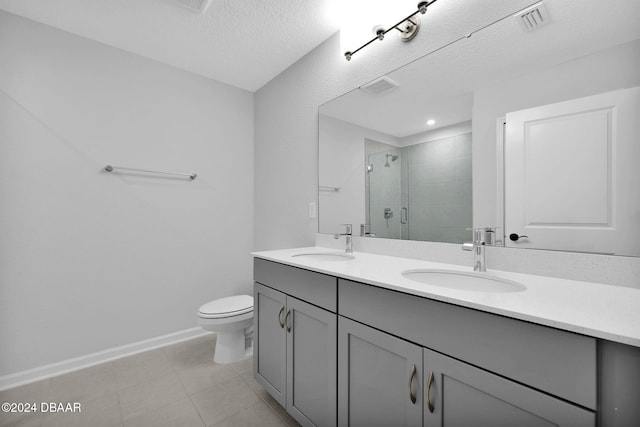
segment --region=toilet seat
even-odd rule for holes
[[[219,299],[206,303],[199,308],[198,314],[200,318],[209,319],[218,319],[239,316],[253,312],[253,297],[246,295],[238,295]]]

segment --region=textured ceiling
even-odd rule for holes
[[[199,14],[182,7],[174,0],[0,0],[0,9],[91,39],[232,85],[254,92],[325,40],[339,29],[335,17],[330,15],[334,0],[212,0],[205,14]]]

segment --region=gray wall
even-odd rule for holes
[[[251,290],[252,271],[251,264],[253,193],[253,94],[0,11],[0,307],[0,376],[197,326],[196,308],[211,299]],[[197,172],[196,180],[108,174],[101,169],[108,163],[153,169]]]

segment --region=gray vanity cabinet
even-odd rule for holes
[[[640,391],[640,352],[637,348],[417,296],[261,259],[254,259],[254,309],[255,323],[254,378],[304,426],[426,426],[430,427],[477,426],[531,426],[622,427],[639,425],[640,411],[637,404]]]
[[[423,348],[340,316],[338,328],[338,426],[343,427],[351,426],[384,427],[392,426],[397,427],[414,426],[418,427],[422,425],[422,349]]]
[[[337,397],[337,314],[308,302],[322,302],[335,309],[337,279],[332,277],[257,259],[255,264],[254,305],[255,327],[254,360],[254,378],[303,426],[332,426],[336,425]],[[282,291],[289,290],[294,296]]]
[[[371,425],[378,419],[384,419],[387,425],[418,425],[442,427],[491,426],[559,426],[592,427],[596,425],[596,357],[595,340],[560,331],[363,284],[339,279],[339,327],[338,331],[339,379],[339,425],[357,427]],[[397,418],[396,424],[391,424],[385,416]],[[580,406],[582,402],[593,406],[592,410]],[[410,415],[416,408],[422,416]],[[414,365],[418,375],[410,377]],[[416,404],[412,405],[412,396],[416,397]]]
[[[338,328],[338,423],[339,427],[392,426],[463,427],[474,426],[582,427],[595,426],[595,414],[541,392],[436,352],[340,316]]]
[[[501,426],[509,427],[513,426],[546,427],[556,426],[563,427],[580,427],[595,426],[595,414],[535,390],[430,350],[424,348],[424,426],[434,427]]]

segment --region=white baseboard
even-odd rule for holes
[[[109,349],[94,353],[31,369],[3,376],[0,376],[0,391],[37,381],[67,373],[102,363],[161,347],[192,339],[197,337],[211,333],[199,327],[192,328]]]

